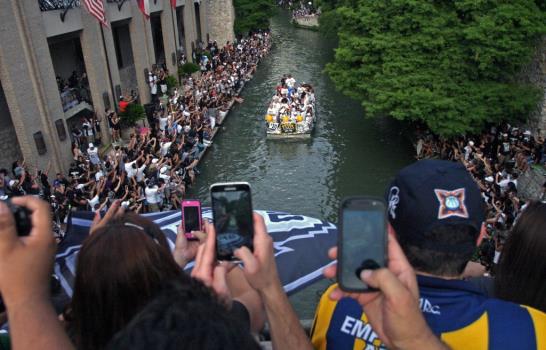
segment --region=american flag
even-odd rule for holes
[[[138,6],[141,11],[146,19],[149,19],[150,15],[150,7],[149,0],[138,0]]]
[[[83,3],[87,11],[94,17],[103,25],[108,28],[108,24],[106,18],[105,11],[103,3],[103,0],[83,0]]]

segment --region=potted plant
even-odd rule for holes
[[[120,121],[122,126],[122,138],[127,139],[127,131],[129,128],[136,127],[138,121],[146,119],[146,115],[144,107],[140,104],[135,103],[131,103],[126,107],[125,111],[119,114],[121,119]]]
[[[178,85],[178,81],[175,76],[171,75],[170,75],[166,77],[165,80],[167,87],[168,94],[171,95],[174,88]]]
[[[190,62],[188,62],[178,67],[178,73],[179,77],[187,77],[193,73],[197,72],[201,69],[200,68],[197,64]]]

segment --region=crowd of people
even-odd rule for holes
[[[279,125],[282,127],[288,124],[296,128],[292,131],[304,132],[308,132],[315,120],[315,97],[313,87],[309,84],[303,83],[297,84],[296,79],[289,74],[281,79],[280,83],[276,88],[276,93],[273,97],[267,109],[266,121],[268,125],[269,130],[276,130]]]
[[[302,18],[306,17],[315,16],[319,16],[321,11],[308,6],[306,6],[302,4],[300,7],[292,11],[292,19]]]
[[[310,338],[304,331],[282,287],[276,267],[274,248],[262,217],[254,214],[253,252],[244,246],[233,253],[243,265],[215,261],[215,229],[207,222],[205,232],[196,232],[197,241],[190,241],[180,232],[172,250],[159,226],[136,214],[176,208],[198,173],[196,165],[205,148],[210,145],[216,122],[236,99],[240,86],[253,75],[257,64],[269,49],[269,33],[258,33],[221,48],[214,41],[206,45],[207,54],[199,57],[200,77],[186,77],[180,86],[167,95],[162,86],[169,72],[160,66],[150,70],[149,83],[154,105],[149,117],[149,126],[134,129],[128,140],[118,142],[104,155],[98,150],[100,121],[93,117],[81,119],[86,131],[73,130],[73,160],[68,175],[58,173],[51,182],[48,169],[32,170],[24,160],[14,162],[11,170],[0,169],[0,196],[30,210],[32,229],[29,236],[19,237],[10,208],[0,200],[0,290],[9,322],[9,336],[12,348],[70,349],[260,349],[254,337],[268,323],[274,349],[376,349],[491,349],[546,349],[546,265],[543,255],[546,248],[546,202],[523,200],[517,179],[533,165],[544,165],[546,158],[544,138],[504,123],[478,136],[457,138],[449,141],[423,134],[417,142],[417,157],[421,159],[400,171],[385,191],[388,204],[388,267],[360,271],[361,280],[377,290],[370,293],[345,292],[334,283],[320,300]],[[55,252],[50,213],[61,221],[72,210],[104,211],[104,217],[97,215],[79,253],[73,297],[59,315],[51,304],[49,279]],[[309,100],[313,88],[299,91],[288,75],[280,86],[280,104]],[[493,241],[495,250],[483,253],[483,264],[498,265],[488,276],[484,270],[467,270],[482,239]],[[108,127],[114,136],[120,119],[115,111],[107,111]],[[330,265],[323,274],[330,279],[336,275],[336,265]],[[333,260],[338,256],[335,247],[328,253]],[[192,271],[183,270],[194,260]],[[536,196],[543,200],[546,192]]]
[[[0,169],[0,196],[7,198],[27,194],[40,196],[51,203],[57,220],[63,222],[71,210],[106,211],[117,198],[123,207],[136,213],[151,212],[178,208],[188,186],[194,183],[198,171],[196,166],[206,147],[211,144],[217,119],[225,116],[243,84],[251,78],[259,61],[267,54],[270,47],[269,32],[259,32],[236,42],[220,47],[214,42],[210,42],[206,48],[211,57],[198,77],[188,77],[183,80],[181,86],[172,90],[170,94],[162,86],[169,72],[161,67],[155,67],[148,75],[153,104],[148,127],[135,127],[128,140],[122,142],[120,132],[121,117],[111,109],[106,111],[107,121],[114,143],[107,153],[100,152],[100,120],[94,116],[81,119],[81,126],[72,128],[72,148],[73,160],[67,174],[57,173],[54,179],[49,178],[49,169],[33,170],[23,161],[16,161],[10,170]],[[135,99],[123,98],[120,102],[120,111]]]
[[[435,160],[421,160],[401,170],[386,190],[388,205],[388,266],[374,270],[364,269],[358,274],[362,281],[376,290],[367,293],[342,291],[336,283],[330,287],[319,303],[310,339],[302,327],[282,287],[276,267],[273,242],[260,215],[254,214],[253,251],[244,246],[234,251],[235,257],[244,263],[239,267],[225,261],[218,263],[215,254],[216,236],[213,225],[205,223],[205,232],[195,232],[198,241],[188,241],[180,229],[173,250],[158,226],[147,219],[125,210],[118,199],[113,203],[104,217],[96,216],[79,254],[73,296],[59,317],[51,304],[48,280],[55,249],[47,203],[31,196],[15,197],[11,203],[31,210],[32,229],[28,237],[18,237],[13,216],[6,204],[0,202],[0,287],[9,322],[9,340],[13,348],[74,349],[261,349],[255,338],[267,320],[273,349],[353,349],[357,345],[362,348],[419,349],[544,349],[546,345],[546,307],[543,251],[546,247],[546,203],[532,202],[522,212],[509,239],[491,293],[480,289],[465,279],[465,271],[484,229],[485,214],[481,192],[465,166],[458,162]],[[332,264],[323,271],[326,277],[335,278],[337,265]],[[184,270],[190,261],[195,261],[191,273]],[[338,256],[334,246],[329,252],[330,259]],[[359,255],[344,258],[362,260]]]
[[[487,236],[478,257],[483,265],[493,274],[498,263],[500,254],[510,231],[521,211],[525,206],[525,199],[546,200],[546,179],[540,179],[544,183],[542,193],[536,193],[534,198],[523,198],[517,179],[534,165],[546,165],[546,143],[540,131],[535,135],[529,130],[522,129],[505,123],[499,126],[493,126],[479,136],[462,136],[448,141],[431,135],[420,135],[416,147],[418,159],[429,158],[435,158],[461,162],[471,174],[481,190],[482,196],[487,208]]]
[[[316,8],[311,1],[307,2],[308,1],[300,1],[296,3],[290,1],[285,5],[288,5],[288,8],[292,9],[292,19],[294,20],[300,18],[310,17],[315,16],[320,16],[320,8]],[[278,5],[283,6],[283,3]]]

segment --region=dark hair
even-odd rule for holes
[[[150,221],[132,213],[126,213],[124,216],[98,229],[84,241],[78,256],[73,298],[65,315],[68,331],[78,349],[103,349],[114,334],[124,327],[161,289],[164,284],[173,279],[181,279],[187,283],[190,278],[183,274],[171,255],[167,242],[159,227]]]
[[[502,252],[495,280],[495,292],[497,297],[503,299],[533,307],[546,313],[546,261],[543,256],[546,251],[546,203],[536,202],[531,202],[518,219],[509,236]]]
[[[447,225],[436,225],[427,231],[424,236],[426,240],[425,244],[421,246],[405,242],[400,238],[400,244],[410,263],[416,271],[427,273],[438,276],[449,277],[457,277],[461,275],[476,249],[475,243],[478,235],[475,228],[468,225],[456,224],[451,224]]]
[[[117,334],[109,345],[108,349],[121,349],[142,350],[146,349],[167,350],[189,349],[202,350],[220,350],[261,349],[241,321],[232,314],[218,301],[213,292],[197,280],[191,279],[190,283],[181,283],[175,280],[166,288],[135,317],[126,328]]]

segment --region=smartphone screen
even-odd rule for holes
[[[386,222],[386,207],[383,200],[363,198],[346,199],[342,205],[340,216],[341,220],[341,229],[339,233],[338,252],[338,280],[342,289],[348,291],[365,291],[370,289],[358,276],[361,269],[373,269],[386,266],[386,241],[387,237]]]
[[[231,184],[216,184],[211,187],[211,197],[214,223],[216,234],[216,242],[217,258],[220,260],[234,260],[233,251],[240,247],[245,246],[252,250],[253,236],[253,224],[250,185],[243,183],[235,183]]]
[[[185,233],[190,233],[193,231],[197,231],[201,230],[200,225],[200,211],[198,206],[186,206],[183,208],[184,230]]]

